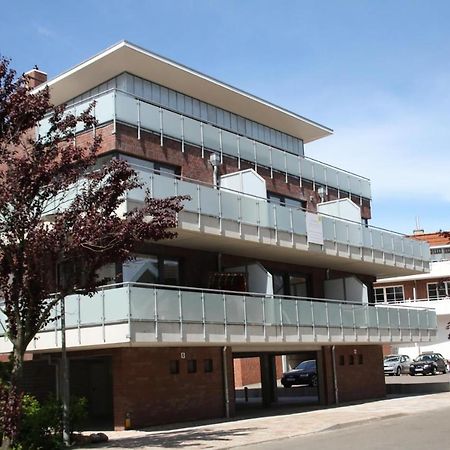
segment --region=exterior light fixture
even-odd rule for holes
[[[320,198],[321,202],[321,203],[325,201],[326,190],[325,189],[323,186],[320,186],[317,190],[317,192]]]
[[[209,161],[213,168],[213,185],[216,190],[218,187],[218,167],[222,164],[220,155],[216,153],[212,153],[210,156]]]

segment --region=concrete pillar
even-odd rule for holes
[[[275,356],[267,354],[262,354],[260,357],[261,379],[261,385],[262,401],[263,407],[270,407],[271,404],[277,401],[276,369]]]

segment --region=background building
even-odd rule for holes
[[[317,360],[318,386],[306,396],[321,404],[384,396],[385,388],[382,361],[382,344],[429,342],[436,332],[435,312],[413,307],[374,305],[373,282],[380,276],[404,276],[428,271],[429,244],[369,226],[371,193],[368,179],[305,157],[304,144],[331,134],[331,129],[124,41],[47,82],[54,104],[66,103],[71,110],[82,111],[94,99],[99,132],[104,136],[98,163],[111,158],[125,159],[135,168],[154,198],[188,193],[191,198],[179,216],[177,240],[144,244],[134,260],[120,267],[106,266],[103,275],[116,280],[91,298],[76,295],[66,298],[67,341],[71,371],[71,392],[88,397],[91,417],[97,417],[119,429],[130,415],[134,426],[234,415],[236,403],[233,360],[258,361],[261,384],[261,404],[267,406],[283,401],[286,392],[295,398],[299,390],[278,390],[276,356],[284,356],[285,365],[309,359]],[[29,349],[32,359],[27,367],[28,389],[41,395],[58,388],[61,333],[59,320],[45,327]],[[124,200],[123,211],[143,203],[144,190],[134,190]],[[0,351],[6,352],[11,348],[6,338],[1,338]],[[91,136],[80,128],[77,140]],[[37,132],[44,133],[49,124],[44,121]]]

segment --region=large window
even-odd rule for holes
[[[177,259],[165,258],[161,256],[147,255],[140,255],[134,259],[123,264],[123,282],[150,283],[172,285],[180,285],[180,275],[179,262]]]
[[[375,301],[381,303],[391,303],[404,301],[404,291],[403,286],[399,286],[379,287],[374,289],[375,297]]]
[[[278,204],[279,205],[288,207],[294,209],[306,209],[306,205],[307,206],[305,201],[289,197],[287,197],[283,195],[271,192],[267,192],[267,196],[270,203]]]
[[[302,275],[298,274],[280,273],[273,273],[273,289],[274,295],[286,295],[302,297],[308,297],[308,281],[306,277]]]
[[[434,300],[443,298],[450,297],[450,282],[448,281],[442,281],[444,282],[431,283],[427,283],[427,289],[428,299],[434,299]]]

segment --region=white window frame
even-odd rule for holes
[[[375,295],[375,302],[378,303],[389,303],[402,302],[405,300],[404,287],[403,285],[391,285],[389,286],[375,286],[374,289],[374,294],[375,294],[375,290],[380,289],[384,290],[383,291],[383,302],[379,301]],[[386,291],[387,289],[391,289],[393,288],[394,290],[394,300],[388,300],[387,297]],[[395,290],[397,288],[401,288],[402,293],[402,297],[401,299],[397,299],[396,297]]]

